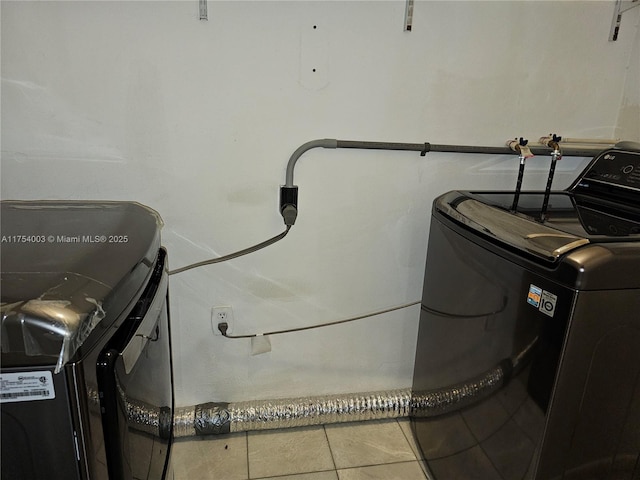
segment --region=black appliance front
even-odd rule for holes
[[[640,244],[637,200],[620,206],[607,199],[591,198],[572,191],[553,193],[548,214],[543,224],[536,216],[542,192],[530,192],[521,197],[518,211],[510,211],[514,195],[507,192],[450,192],[435,200],[431,225],[414,374],[412,427],[430,471],[437,480],[464,478],[481,480],[640,479],[640,310]],[[640,172],[640,158],[635,154],[623,158],[635,160]],[[585,203],[591,215],[583,219]]]
[[[7,368],[3,367],[0,377],[5,386],[13,386],[12,391],[3,388],[3,403],[0,408],[1,416],[1,447],[2,451],[1,478],[21,480],[72,479],[87,478],[80,475],[79,448],[78,439],[74,425],[74,413],[69,407],[74,400],[70,395],[68,377],[65,373],[53,374],[53,368],[48,365],[36,364],[30,366]],[[106,475],[97,478],[107,479]],[[16,390],[18,385],[24,388]],[[99,413],[94,416],[99,420]]]
[[[2,328],[1,411],[2,421],[2,478],[21,480],[67,480],[162,479],[169,457],[173,403],[170,336],[167,297],[166,252],[159,247],[161,220],[151,209],[131,202],[111,202],[3,201],[2,205]],[[110,375],[101,362],[107,351],[117,354],[111,382],[103,380]],[[108,407],[114,404],[119,407],[117,412]]]
[[[165,266],[166,253],[161,250],[151,281],[129,316],[128,322],[118,330],[101,352],[97,361],[97,378],[109,480],[152,480],[165,478],[173,429],[173,398],[170,336],[168,310],[168,276]]]
[[[471,393],[460,399],[460,408],[455,404],[414,412],[412,426],[423,455],[436,480],[464,478],[483,480],[524,478],[531,467],[537,442],[544,426],[544,415],[541,407],[527,396],[528,370],[512,371],[510,382],[506,381],[511,360],[527,350],[545,324],[564,329],[573,300],[573,292],[488,251],[434,218],[431,223],[427,266],[414,373],[413,388],[414,396],[421,396],[423,392],[454,391],[468,384]],[[546,315],[527,301],[530,284],[553,293],[561,301],[555,305],[554,323],[546,323]],[[482,389],[482,379],[498,368],[499,373],[495,389]],[[518,419],[525,428],[519,428]],[[508,361],[508,367],[500,369]]]

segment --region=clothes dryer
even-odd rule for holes
[[[3,201],[1,205],[1,370],[0,374],[2,437],[2,478],[17,480],[107,480],[159,480],[165,477],[172,435],[173,393],[169,316],[167,306],[168,282],[166,253],[160,246],[161,219],[155,211],[133,202]]]

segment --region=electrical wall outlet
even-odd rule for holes
[[[222,334],[219,328],[219,324],[224,323],[228,325],[226,334],[232,334],[234,327],[234,318],[233,311],[231,306],[213,306],[212,309],[212,314],[211,318],[212,328],[215,335],[222,335]]]

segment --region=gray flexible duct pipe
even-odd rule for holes
[[[174,418],[174,436],[178,437],[229,433],[246,431],[275,429],[366,420],[396,418],[409,415],[411,398],[410,390],[395,390],[395,391],[286,399],[230,403],[210,403],[177,409]]]
[[[352,394],[330,395],[287,399],[225,403],[214,402],[176,409],[174,417],[174,437],[183,437],[296,427],[315,425],[407,417],[432,417],[455,411],[478,402],[497,391],[522,369],[538,341],[537,337],[518,354],[504,360],[488,371],[468,381],[448,387],[424,392],[412,392],[408,389]]]
[[[175,409],[173,417],[173,436],[178,437],[197,436],[259,430],[265,430],[326,424],[408,417],[432,417],[456,411],[480,401],[497,391],[526,365],[531,352],[537,343],[537,337],[518,354],[502,361],[494,367],[480,375],[462,383],[429,391],[413,392],[409,389],[404,389],[364,393],[358,393],[230,403],[212,402]],[[121,399],[126,408],[129,425],[136,430],[166,438],[171,434],[172,417],[170,406],[159,407],[127,396],[120,390]],[[98,413],[100,404],[97,388],[89,388],[90,407]]]
[[[237,432],[288,428],[314,425],[397,418],[412,416],[417,417],[431,417],[455,411],[484,399],[504,385],[510,376],[512,367],[504,362],[479,377],[459,385],[427,392],[412,392],[408,389],[352,394],[332,395],[312,397],[232,403],[208,403],[176,409],[174,420],[174,437],[181,437],[232,433]]]

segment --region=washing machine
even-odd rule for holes
[[[130,202],[25,201],[2,201],[1,206],[1,327],[0,331],[1,349],[0,393],[2,478],[17,480],[159,480],[164,478],[171,444],[174,407],[169,316],[167,307],[168,281],[166,252],[160,246],[161,219],[153,209]]]
[[[625,143],[597,154],[570,187],[562,191],[526,191],[518,193],[506,191],[451,191],[437,198],[433,204],[413,384],[412,429],[431,474],[437,480],[463,479],[498,480],[640,479],[640,151],[637,144]]]

